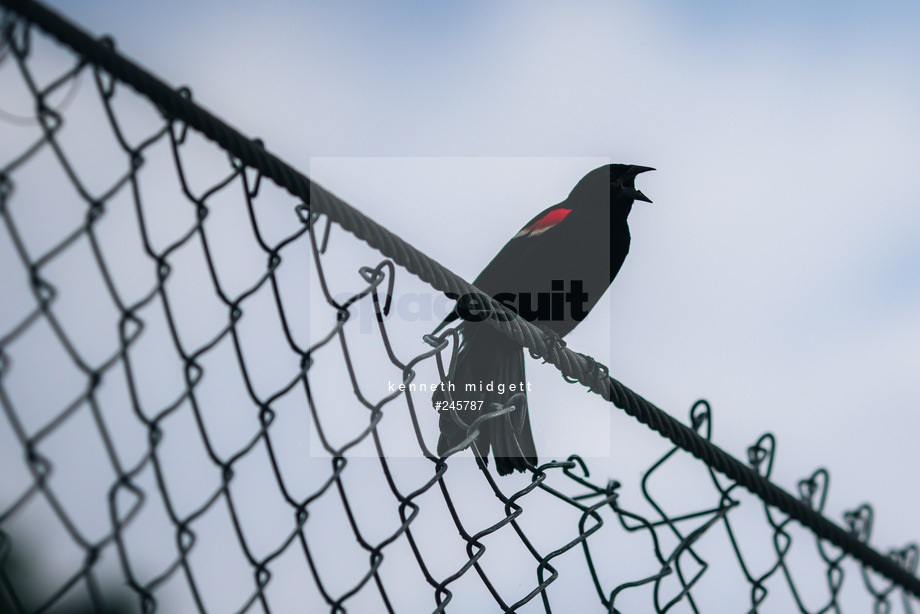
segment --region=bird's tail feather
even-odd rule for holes
[[[480,411],[458,410],[459,417],[467,426],[484,414],[496,411],[496,404],[502,407],[514,405],[514,411],[478,423],[479,434],[475,441],[474,449],[480,462],[486,463],[490,448],[496,460],[496,470],[501,475],[510,474],[513,470],[524,471],[538,462],[530,422],[527,401],[523,351],[520,346],[486,324],[467,323],[461,325],[462,343],[456,359],[450,400],[482,402]],[[468,430],[456,422],[450,410],[442,410],[439,421],[441,434],[438,445],[438,454],[443,454],[464,441]],[[448,401],[446,392],[438,389],[433,396],[432,403]]]

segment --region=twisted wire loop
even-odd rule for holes
[[[706,400],[694,403],[686,426],[610,377],[606,366],[565,346],[509,312],[490,322],[537,356],[666,437],[662,454],[643,472],[638,492],[615,480],[597,481],[580,455],[543,463],[528,475],[498,479],[464,452],[485,419],[507,419],[515,403],[472,419],[454,415],[467,429],[467,440],[441,458],[429,447],[438,422],[420,380],[434,372],[443,379],[457,351],[458,333],[450,329],[410,347],[392,312],[398,289],[422,282],[444,293],[472,294],[475,288],[192,102],[190,90],[172,88],[117,53],[112,39],[95,39],[35,1],[0,0],[0,90],[28,102],[0,114],[0,402],[0,612],[255,611],[766,611],[831,612],[844,608],[844,579],[861,575],[864,603],[879,612],[916,607],[918,546],[911,544],[881,554],[869,546],[873,512],[866,504],[846,513],[842,528],[823,516],[830,474],[821,468],[799,482],[795,496],[770,482],[776,442],[769,433],[750,446],[745,464],[711,443],[712,410]],[[694,495],[675,487],[674,472],[695,482]],[[333,227],[343,228],[386,257],[377,254]],[[379,392],[387,373],[397,386]],[[36,27],[71,50],[54,46]]]

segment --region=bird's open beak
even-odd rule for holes
[[[635,165],[630,165],[629,172],[634,176],[644,172],[657,170],[653,168]],[[631,195],[634,200],[639,200],[651,203],[653,202],[640,191],[634,188]]]
[[[632,195],[634,200],[639,200],[651,203],[654,202],[646,196],[639,190],[634,190]]]

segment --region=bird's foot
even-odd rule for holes
[[[553,348],[557,349],[557,350],[565,348],[567,344],[556,331],[545,325],[536,325],[539,330],[543,333],[545,343],[547,343],[548,349]],[[532,349],[528,349],[529,352],[532,358],[538,359],[543,358],[544,365],[547,361],[544,356],[541,356]]]
[[[587,355],[580,353],[576,353],[584,359],[586,380],[582,380],[589,384],[589,388],[588,392],[601,387],[603,381],[609,378],[609,369],[605,366],[599,363],[593,358]],[[564,379],[570,383],[578,383],[580,380],[570,378],[563,374]]]

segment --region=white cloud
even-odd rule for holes
[[[609,295],[612,339],[590,334],[591,320],[571,336],[572,347],[611,364],[615,376],[681,419],[697,394],[714,400],[717,442],[738,456],[766,429],[778,434],[778,480],[788,488],[819,464],[832,470],[831,510],[872,500],[882,516],[876,528],[893,545],[917,536],[908,519],[917,502],[898,482],[920,459],[911,436],[920,396],[916,375],[920,330],[917,257],[919,173],[916,41],[893,14],[881,12],[862,24],[863,9],[829,15],[802,12],[791,4],[761,22],[711,6],[705,15],[641,3],[558,6],[547,3],[477,5],[461,15],[397,13],[279,3],[242,4],[212,15],[205,2],[180,19],[165,15],[160,23],[122,13],[98,29],[72,6],[62,9],[92,30],[111,31],[122,44],[143,64],[151,63],[170,82],[191,84],[197,100],[306,171],[311,158],[327,156],[368,157],[313,169],[327,187],[469,279],[526,217],[557,200],[579,171],[575,167],[524,185],[523,173],[502,177],[469,160],[460,174],[433,163],[425,174],[388,156],[599,156],[654,166],[660,171],[642,177],[642,188],[656,203],[634,210],[632,253]],[[615,434],[615,443],[641,448],[643,444]],[[577,417],[563,435],[578,433]]]

